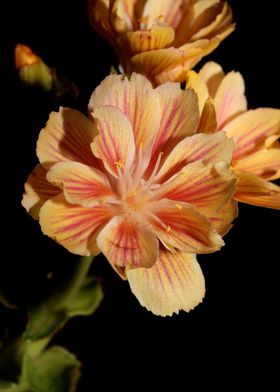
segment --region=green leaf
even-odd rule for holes
[[[27,354],[23,362],[22,374],[21,376],[19,385],[23,388],[29,388],[28,391],[33,392],[72,392],[76,390],[76,386],[80,375],[81,364],[74,355],[63,348],[58,346],[53,346],[38,356],[34,357]]]
[[[8,381],[2,380],[0,380],[0,391],[3,392],[22,392],[22,391],[18,385],[14,383]]]
[[[82,286],[76,295],[72,302],[68,307],[67,312],[69,317],[80,316],[88,316],[94,313],[94,312],[98,307],[103,297],[102,289],[100,285],[96,280],[96,279],[92,277],[87,277]]]

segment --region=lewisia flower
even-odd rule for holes
[[[90,20],[95,30],[105,38],[113,47],[117,55],[122,68],[125,73],[136,71],[147,76],[154,84],[160,84],[166,81],[183,81],[186,75],[186,71],[192,68],[201,58],[214,50],[234,29],[232,22],[232,12],[227,2],[218,0],[102,0],[89,0],[88,12]]]
[[[187,84],[195,89],[198,95],[200,110],[202,117],[202,129],[207,124],[210,131],[226,131],[227,136],[235,140],[235,149],[233,155],[232,166],[238,179],[236,192],[234,198],[238,201],[258,206],[280,209],[280,187],[270,181],[280,178],[280,150],[278,141],[280,134],[280,110],[271,108],[260,108],[253,110],[247,110],[247,103],[244,93],[244,80],[239,72],[231,72],[225,75],[220,65],[209,61],[200,71],[198,75],[190,70]],[[212,112],[216,112],[216,120]],[[208,116],[211,120],[207,120]]]
[[[169,315],[182,309],[189,311],[201,301],[204,295],[204,278],[194,254],[217,251],[224,244],[221,236],[228,228],[235,214],[235,207],[229,202],[234,191],[235,179],[229,167],[234,143],[223,132],[212,134],[196,134],[199,118],[196,94],[191,90],[182,91],[179,84],[167,83],[155,89],[144,76],[133,74],[130,80],[120,75],[110,75],[96,88],[89,102],[89,120],[78,111],[64,108],[52,113],[38,140],[37,153],[40,163],[29,177],[25,187],[23,205],[34,218],[39,220],[43,232],[72,252],[81,255],[95,255],[102,251],[113,267],[124,279],[128,279],[132,290],[142,304],[156,314]]]

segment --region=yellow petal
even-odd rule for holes
[[[142,52],[151,50],[155,50],[165,48],[171,44],[173,40],[175,35],[173,27],[163,26],[156,26],[148,30],[140,30],[126,33],[126,34],[119,37],[118,42],[120,46],[126,47],[129,51],[131,55]]]
[[[276,179],[280,177],[280,149],[273,148],[269,149],[262,149],[253,153],[249,155],[243,159],[239,160],[234,163],[234,169],[254,174],[258,176],[269,180]]]
[[[207,253],[215,251],[219,249],[223,246],[223,242],[221,238],[217,233],[213,231],[206,217],[201,214],[190,204],[182,202],[178,202],[166,199],[154,202],[152,209],[153,215],[149,218],[159,239],[164,243],[166,243],[179,250],[190,253]]]
[[[49,236],[74,254],[89,256],[98,254],[100,252],[96,244],[96,238],[100,231],[112,217],[112,211],[105,205],[101,205],[90,208],[86,208],[79,206],[69,204],[62,195],[58,195],[47,201],[40,210],[39,220],[43,233]]]
[[[208,88],[204,82],[196,72],[192,70],[188,72],[187,77],[186,84],[186,88],[192,88],[196,93],[198,97],[200,115],[201,115],[204,108],[204,106],[209,96]]]
[[[212,62],[208,62],[200,69],[199,74],[200,78],[207,84],[209,94],[212,98],[215,97],[217,90],[220,84],[224,77],[224,73],[222,67],[218,64],[214,62],[210,61]]]
[[[217,90],[216,94],[214,98],[214,104],[216,109],[217,117],[217,124],[218,130],[223,129],[226,124],[235,117],[239,114],[243,112],[247,109],[247,103],[245,95],[245,86],[244,81],[240,73],[236,72],[230,72],[224,77],[219,86]]]
[[[235,200],[231,200],[230,202],[225,205],[222,209],[215,213],[213,210],[212,216],[209,219],[211,223],[213,228],[222,236],[224,236],[230,230],[233,225],[232,226],[232,222],[238,215],[238,204]]]
[[[101,133],[94,140],[91,146],[93,154],[97,157],[101,159],[106,169],[114,176],[118,177],[119,171],[125,167],[130,168],[134,159],[135,153],[135,146],[132,127],[128,119],[118,108],[111,106],[100,106],[94,110],[93,116],[97,121],[97,127]]]
[[[112,265],[119,267],[124,267],[128,266],[133,267],[150,267],[155,263],[158,256],[159,248],[159,242],[152,228],[148,225],[140,224],[131,220],[126,219],[121,216],[116,216],[108,223],[99,235],[97,239],[97,243],[100,249]]]
[[[198,128],[198,132],[208,133],[212,133],[216,131],[217,129],[217,125],[216,112],[215,107],[211,98],[209,97],[205,103],[201,116],[200,121]]]
[[[237,184],[237,189],[234,198],[238,201],[253,205],[276,209],[280,209],[280,187],[272,183],[257,176],[252,174],[239,171],[235,171],[238,179]]]
[[[280,125],[280,110],[267,108],[258,108],[260,109],[250,110],[240,115],[226,125],[225,129],[228,136],[233,138],[236,144],[234,155],[234,159],[239,159],[250,153],[257,150],[259,145],[261,147],[269,137],[279,133]]]
[[[163,153],[163,159],[168,156],[169,153],[176,144],[187,136],[195,133],[197,129],[199,118],[197,99],[195,93],[191,90],[182,91],[179,84],[171,83],[167,83],[156,88],[160,102],[161,110],[161,120],[160,124],[153,147],[151,162],[151,167],[153,167],[160,153]]]
[[[205,284],[203,274],[197,261],[195,255],[180,252],[172,253],[166,250],[162,250],[156,263],[151,269],[140,268],[127,271],[128,280],[132,291],[139,301],[140,304],[156,315],[166,316],[170,316],[174,313],[178,314],[181,309],[188,312],[198,305],[203,299],[205,292]]]
[[[39,212],[42,206],[47,200],[60,193],[61,193],[60,189],[55,186],[47,181],[46,176],[46,171],[41,165],[37,165],[29,176],[24,186],[25,190],[22,201],[22,205],[32,217],[34,219],[39,220]]]
[[[135,19],[135,7],[138,0],[115,0],[113,3],[111,13],[111,23],[115,30],[119,34],[123,34],[128,31],[132,31],[135,27],[137,17]]]
[[[63,190],[64,196],[67,201],[72,204],[77,204],[84,207],[90,207],[105,202],[108,198],[108,197],[113,195],[110,185],[104,174],[96,169],[87,166],[77,162],[61,162],[54,165],[47,174],[47,179],[52,183],[62,188]]]
[[[204,161],[198,161],[186,165],[178,174],[165,183],[161,184],[160,188],[154,192],[154,197],[158,199],[165,198],[176,201],[181,201],[189,203],[195,206],[201,213],[209,218],[223,207],[231,198],[235,190],[235,177],[227,164],[220,162],[215,164],[209,163],[206,164]]]
[[[183,0],[159,0],[161,1],[155,0],[147,0],[144,6],[142,16],[143,16],[142,20],[140,24],[141,29],[145,29],[150,28],[155,24],[159,24],[160,23],[171,26],[176,27],[181,17],[181,12],[180,7]]]
[[[90,121],[82,114],[75,110],[64,108],[60,108],[59,113],[55,112],[52,112],[45,128],[40,133],[37,145],[37,155],[42,165],[45,169],[49,169],[53,164],[62,161],[75,161],[90,165],[91,166],[96,166],[97,162],[91,151],[90,146],[98,132],[92,121]]]
[[[157,175],[157,181],[160,182],[166,181],[188,164],[199,160],[203,160],[206,162],[213,162],[211,163],[220,162],[231,163],[234,146],[233,140],[227,139],[225,132],[221,131],[213,134],[207,134],[199,133],[186,138],[176,145],[163,164]]]
[[[151,83],[144,76],[133,73],[130,80],[119,75],[111,75],[104,79],[101,83],[95,90],[91,97],[89,104],[89,112],[102,105],[110,105],[119,108],[125,114],[133,128],[133,132],[136,146],[136,149],[142,148],[142,158],[147,160],[149,159],[153,143],[160,123],[161,111],[158,93],[152,87]]]

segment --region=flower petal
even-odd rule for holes
[[[79,206],[69,204],[62,195],[58,195],[47,201],[40,210],[39,220],[43,233],[49,236],[74,254],[89,256],[98,254],[100,252],[96,243],[96,238],[98,234],[111,218],[112,216],[112,212],[107,205],[100,205],[90,208],[86,208]]]
[[[209,97],[205,103],[204,106],[201,116],[200,121],[198,128],[198,132],[209,133],[211,133],[216,132],[217,128],[217,124],[216,113],[215,107],[211,98]]]
[[[133,129],[136,149],[142,148],[143,152],[143,158],[149,159],[154,139],[160,123],[160,104],[157,92],[152,87],[151,83],[144,76],[133,73],[130,80],[120,75],[111,75],[104,79],[94,92],[91,97],[89,104],[89,111],[94,111],[95,108],[105,105],[114,106],[120,109],[128,118]]]
[[[97,121],[97,127],[100,132],[100,134],[96,137],[91,145],[92,151],[95,156],[96,157],[101,159],[106,169],[113,175],[118,177],[118,171],[124,167],[129,168],[134,160],[135,152],[135,146],[133,132],[131,125],[128,119],[118,108],[111,106],[100,106],[94,110],[93,116]]]
[[[209,218],[223,207],[231,198],[235,190],[235,178],[233,172],[230,170],[228,165],[223,162],[219,162],[215,164],[210,163],[206,163],[203,161],[198,161],[189,164],[182,169],[178,174],[162,185],[154,193],[154,198],[157,199],[165,198],[177,201],[181,201],[189,203],[195,206],[203,214]]]
[[[233,225],[232,226],[232,222],[238,215],[238,204],[235,200],[231,200],[230,202],[225,205],[222,209],[215,213],[213,210],[212,216],[208,219],[211,223],[213,228],[222,236],[224,236],[230,230]]]
[[[175,34],[173,28],[168,26],[156,26],[148,30],[140,30],[129,32],[124,35],[120,36],[117,43],[121,46],[127,47],[132,56],[133,55],[146,51],[162,49],[170,45],[174,38]]]
[[[64,196],[67,201],[72,204],[77,204],[84,207],[90,207],[104,202],[108,197],[113,195],[110,185],[104,174],[98,170],[76,162],[61,162],[54,165],[47,174],[47,178],[49,181],[63,189]]]
[[[170,178],[188,164],[202,159],[207,162],[213,162],[211,163],[220,162],[231,163],[234,146],[233,140],[227,138],[225,132],[221,131],[213,134],[206,134],[200,133],[184,139],[173,149],[159,171],[156,177],[158,182],[162,183],[164,181]]]
[[[48,182],[46,178],[46,171],[41,165],[37,165],[29,176],[24,186],[25,190],[22,201],[22,205],[32,217],[34,219],[39,220],[39,212],[42,206],[47,200],[60,193],[61,193],[60,189]]]
[[[199,112],[201,116],[205,103],[209,97],[209,94],[208,89],[205,83],[204,82],[196,72],[192,70],[190,70],[187,75],[186,86],[186,88],[192,88],[196,93],[198,98],[199,106]]]
[[[178,314],[181,309],[188,312],[198,305],[203,299],[205,292],[205,284],[203,274],[197,261],[195,255],[180,252],[172,253],[166,250],[162,250],[156,264],[150,269],[142,268],[133,269],[127,271],[128,280],[132,291],[139,301],[141,305],[145,307],[153,313],[157,315],[166,316],[170,316],[174,313]]]
[[[45,169],[49,169],[53,164],[62,161],[75,161],[94,166],[96,165],[96,160],[91,152],[90,145],[97,134],[96,128],[92,122],[88,120],[85,116],[78,111],[66,108],[60,108],[60,112],[52,112],[45,128],[40,133],[37,145],[37,155],[42,165]]]
[[[106,39],[110,42],[113,47],[116,48],[115,43],[114,33],[111,27],[109,10],[110,8],[110,0],[88,0],[88,16],[93,28]]]
[[[111,23],[115,30],[119,34],[123,34],[128,31],[132,31],[135,27],[135,23],[134,19],[138,19],[134,16],[137,0],[115,0],[113,3],[111,13]]]
[[[243,155],[256,150],[260,145],[264,143],[266,139],[275,134],[278,134],[280,129],[280,109],[260,108],[254,110],[250,110],[240,115],[228,123],[225,128],[228,137],[233,137],[236,145],[233,158],[236,159],[245,156]]]
[[[163,159],[165,158],[176,144],[187,136],[195,133],[198,125],[199,119],[197,100],[195,93],[191,90],[182,91],[179,84],[171,83],[166,83],[163,85],[159,86],[156,90],[160,98],[161,110],[161,120],[157,135],[153,146],[151,162],[151,166],[153,167],[158,157],[159,153],[163,153]]]
[[[271,180],[276,179],[280,177],[280,148],[272,148],[270,149],[262,149],[253,153],[249,155],[243,159],[239,160],[234,163],[234,169],[254,174],[260,177]]]
[[[140,24],[141,29],[145,29],[150,28],[158,23],[161,23],[175,27],[176,27],[181,17],[181,12],[180,7],[183,0],[160,0],[162,1],[146,0],[144,6],[142,16],[143,16],[142,20]]]
[[[121,216],[115,216],[106,226],[99,235],[97,239],[97,243],[100,249],[104,254],[112,265],[120,267],[124,267],[129,266],[134,268],[142,266],[145,267],[151,267],[155,262],[158,256],[159,248],[159,244],[155,234],[151,227],[143,224],[139,224],[131,219],[130,221]]]
[[[191,204],[180,202],[177,203],[168,199],[155,202],[152,210],[153,214],[151,215],[150,220],[158,237],[163,243],[176,248],[182,251],[190,253],[208,253],[220,249],[223,244],[221,237],[213,231],[206,217],[199,213]]]
[[[217,117],[217,122],[218,130],[223,129],[226,123],[247,109],[247,103],[245,95],[245,86],[244,81],[242,75],[238,72],[230,72],[224,77],[219,86],[217,90],[216,94],[214,98],[214,104],[216,109]]]
[[[235,171],[238,179],[237,184],[237,189],[234,198],[238,201],[253,205],[276,209],[280,209],[280,187],[272,183],[257,176],[252,174],[239,171]]]
[[[198,74],[199,74],[200,78],[205,82],[208,88],[209,95],[213,98],[215,97],[217,90],[223,79],[225,75],[222,68],[219,64],[212,61],[210,61],[205,64],[200,70]]]

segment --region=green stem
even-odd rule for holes
[[[55,310],[59,310],[67,307],[71,302],[81,287],[88,272],[94,258],[93,256],[88,257],[84,256],[86,257],[81,257],[81,260],[75,261],[75,265],[68,278],[51,296],[48,301],[49,306]]]

